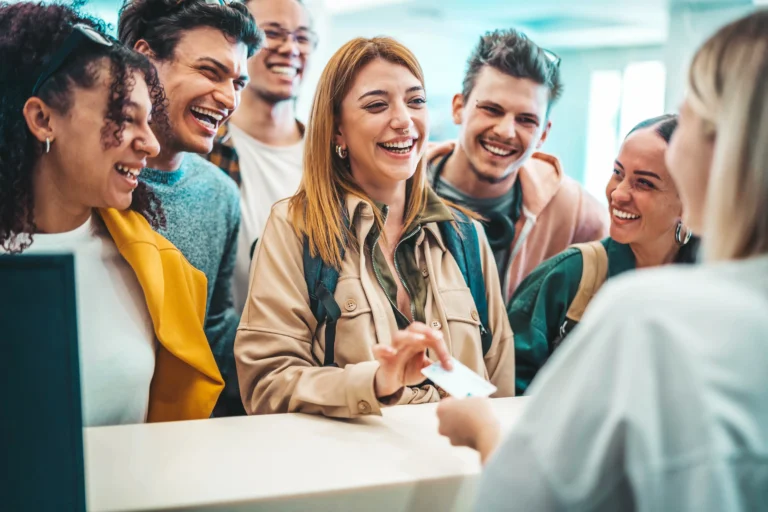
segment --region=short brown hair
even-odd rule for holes
[[[561,97],[563,87],[560,79],[559,58],[535,44],[524,34],[513,29],[491,31],[484,34],[468,59],[462,93],[464,97],[468,98],[474,88],[477,76],[484,66],[489,66],[513,77],[530,79],[539,84],[544,85],[549,89],[549,97],[548,112],[551,105]]]

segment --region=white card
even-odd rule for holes
[[[454,358],[452,358],[453,370],[447,371],[443,368],[440,362],[436,362],[429,366],[421,370],[421,373],[435,384],[443,389],[452,396],[457,398],[476,397],[486,397],[498,390],[495,386],[483,378]]]

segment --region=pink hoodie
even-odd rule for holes
[[[572,244],[602,239],[608,236],[609,219],[607,208],[603,206],[574,180],[563,173],[559,160],[555,157],[541,152],[534,154],[519,171],[518,177],[521,181],[523,200],[523,213],[516,224],[516,234],[511,246],[509,262],[501,289],[507,303],[514,292],[523,279],[545,260],[563,251]],[[430,159],[437,158],[440,154],[431,154]]]

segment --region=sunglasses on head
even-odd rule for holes
[[[555,68],[559,68],[559,66],[561,62],[561,58],[556,54],[550,50],[549,50],[542,48],[542,51],[547,58],[555,67]]]
[[[84,24],[78,23],[73,26],[73,30],[58,50],[46,61],[40,74],[32,90],[32,96],[36,95],[45,82],[60,69],[67,60],[72,55],[86,44],[95,44],[105,47],[109,47],[113,46],[113,42],[92,27]]]

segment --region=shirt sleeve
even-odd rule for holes
[[[228,416],[245,414],[240,395],[234,353],[234,342],[240,318],[234,307],[232,288],[232,277],[234,271],[240,222],[240,213],[239,198],[237,194],[232,194],[228,210],[228,224],[230,228],[224,240],[224,251],[214,285],[205,327],[206,334],[225,383],[225,387],[214,410],[214,416]]]
[[[514,336],[516,367],[516,395],[523,395],[537,373],[549,358],[553,350],[552,343],[559,334],[559,329],[563,325],[567,311],[577,292],[583,269],[583,258],[579,250],[569,249],[539,265],[517,288],[508,306],[508,316]]]

